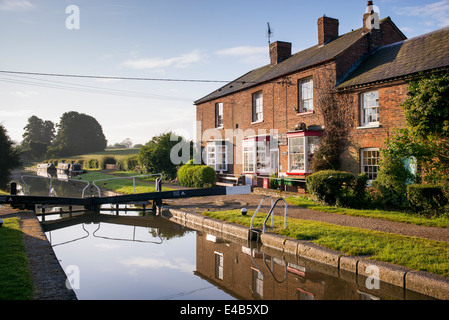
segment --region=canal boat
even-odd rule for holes
[[[58,174],[61,173],[66,173],[70,175],[71,176],[75,176],[83,173],[83,165],[79,163],[59,163],[57,168],[58,172]]]
[[[56,173],[56,169],[54,165],[49,163],[43,163],[37,165],[37,174],[40,176],[45,176],[51,175]]]

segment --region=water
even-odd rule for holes
[[[210,298],[224,300],[233,298],[208,282],[194,275],[196,268],[196,232],[184,228],[159,217],[151,215],[133,223],[141,226],[125,225],[134,219],[128,216],[120,216],[88,217],[79,224],[46,232],[47,236],[62,267],[65,271],[74,265],[79,271],[79,288],[75,291],[79,300],[113,300],[117,299],[124,300],[159,300],[182,299],[201,300]],[[46,229],[51,228],[51,222],[47,223]]]
[[[108,210],[106,205],[100,214],[78,213],[69,219],[67,214],[48,215],[42,225],[60,263],[72,284],[79,300],[383,300],[431,299],[425,296],[381,283],[380,290],[368,290],[364,280],[359,279],[353,274],[342,274],[338,269],[302,258],[284,257],[282,253],[275,251],[268,253],[254,243],[224,239],[219,236],[189,229],[154,214],[126,211],[122,207],[119,212]],[[65,183],[65,194],[79,194],[81,188]],[[39,189],[36,184],[30,183],[35,192]],[[41,190],[49,188],[41,182]]]

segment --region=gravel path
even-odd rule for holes
[[[423,238],[432,240],[449,242],[449,229],[421,226],[370,218],[347,216],[338,214],[326,213],[300,207],[288,205],[288,217],[312,221],[318,221],[338,225],[372,230],[402,235],[406,236]],[[182,209],[200,212],[207,210],[211,211],[240,209],[244,208],[255,211],[264,196],[250,194],[252,195],[223,196],[200,198],[181,199],[174,201],[164,201],[168,204]],[[270,201],[267,198],[264,202],[260,210],[262,212],[269,212],[271,205]],[[279,203],[274,213],[284,215],[284,207],[283,203]]]

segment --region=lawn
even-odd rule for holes
[[[0,265],[0,300],[29,300],[33,299],[33,287],[31,275],[28,265],[28,261],[25,253],[25,249],[22,237],[22,233],[19,226],[19,219],[15,218],[11,218],[9,219],[5,219],[2,227],[0,227],[0,250],[1,254]]]
[[[81,175],[80,179],[87,181],[92,184],[97,180],[112,179],[105,181],[99,181],[95,184],[101,189],[109,190],[125,194],[134,194],[133,180],[131,174],[125,174],[122,172],[114,173],[116,172],[106,173],[99,171],[90,171],[86,173]],[[148,193],[156,191],[154,179],[148,178],[135,178],[136,193]],[[163,191],[168,191],[173,190],[168,188],[164,188]]]
[[[283,230],[283,217],[275,217],[275,232],[299,240],[307,240],[327,248],[339,251],[348,255],[369,255],[373,260],[386,262],[404,266],[414,270],[426,271],[449,278],[449,243],[415,238],[349,227],[345,227],[319,222],[306,221],[295,219],[288,219],[288,228]],[[205,212],[204,215],[214,218],[250,227],[253,212],[248,212],[248,216],[243,216],[239,210],[212,212]],[[256,226],[262,226],[265,215],[259,213],[254,222]]]
[[[92,153],[92,154],[81,155],[70,157],[70,159],[77,160],[82,159],[99,158],[105,156],[119,156],[117,157],[124,156],[133,155],[138,153],[140,149],[106,149],[105,151]]]
[[[446,214],[438,217],[427,217],[419,214],[393,211],[354,209],[344,208],[324,205],[316,202],[306,197],[290,197],[285,199],[289,204],[304,207],[309,209],[323,212],[353,216],[366,217],[379,219],[418,225],[445,228],[449,228],[449,218]]]

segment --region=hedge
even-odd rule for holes
[[[448,204],[448,198],[444,194],[443,190],[444,188],[440,185],[414,184],[407,186],[407,199],[411,207],[415,212],[422,213],[432,214],[437,215],[444,212],[444,207]]]
[[[318,201],[320,201],[330,205],[336,205],[355,208],[363,206],[366,196],[367,177],[363,174],[357,177],[350,173],[331,170],[327,170],[323,171],[320,171],[307,177],[306,182],[307,191],[316,197]]]
[[[216,173],[214,169],[210,166],[190,165],[189,164],[181,167],[178,171],[178,183],[182,186],[188,187],[203,188],[209,188],[214,186],[217,180]]]

